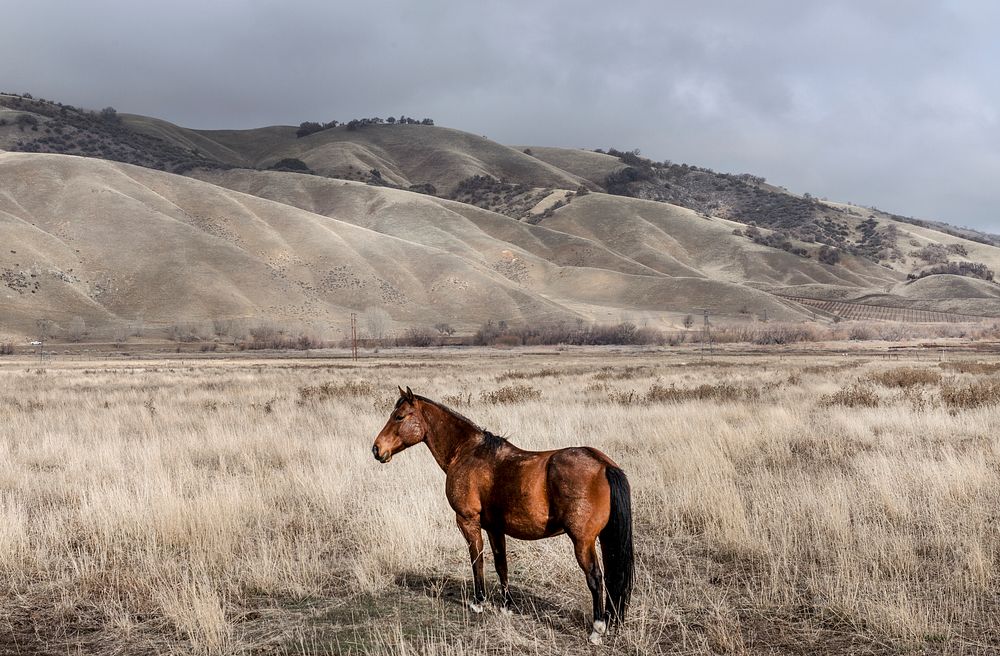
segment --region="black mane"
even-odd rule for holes
[[[508,442],[505,437],[496,435],[488,431],[484,430],[483,433],[483,443],[490,451],[497,451],[504,446]]]

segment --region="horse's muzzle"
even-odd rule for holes
[[[373,455],[376,460],[383,464],[388,463],[391,459],[391,454],[388,454],[384,457],[381,456],[377,445],[373,445],[372,450]]]

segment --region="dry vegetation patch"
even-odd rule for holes
[[[551,368],[546,368],[535,371],[519,371],[513,370],[507,371],[495,377],[496,382],[503,382],[511,380],[523,380],[539,378],[555,377],[562,375],[566,375],[566,372]]]
[[[420,445],[379,466],[370,455],[371,440],[386,420],[397,383],[456,407],[473,420],[531,450],[586,444],[602,449],[628,472],[633,492],[638,570],[631,619],[623,631],[607,640],[609,654],[992,653],[1000,650],[998,506],[1000,386],[977,372],[956,372],[936,384],[878,385],[863,371],[806,358],[732,359],[727,367],[664,367],[657,355],[579,353],[533,359],[525,371],[557,373],[497,388],[514,363],[503,358],[319,364],[315,361],[144,363],[140,366],[53,362],[40,374],[28,362],[0,363],[0,384],[9,391],[0,405],[0,653],[234,654],[238,653],[513,654],[591,654],[584,615],[591,601],[567,539],[509,543],[515,615],[470,616],[464,605],[471,577],[464,547],[442,491],[444,476]],[[604,368],[660,376],[643,392],[626,376],[568,384],[569,376]],[[921,363],[902,361],[896,369],[920,369]]]
[[[693,387],[679,387],[673,384],[669,385],[654,384],[645,392],[644,401],[653,403],[674,402],[674,403],[695,400],[711,400],[723,402],[742,401],[754,401],[760,399],[762,392],[762,387],[745,384],[736,384],[728,382],[721,382],[713,384],[706,383]]]
[[[315,401],[324,401],[334,399],[353,399],[359,397],[375,395],[377,391],[375,387],[370,381],[360,381],[328,382],[315,386],[306,385],[298,388],[299,404]]]
[[[958,409],[973,408],[984,406],[994,406],[1000,403],[1000,380],[986,380],[963,384],[947,384],[942,386],[941,397],[945,404],[952,408]]]
[[[1000,362],[993,362],[950,361],[940,363],[940,368],[961,373],[978,374],[994,374],[1000,371]]]
[[[932,369],[911,367],[900,367],[872,373],[868,375],[867,380],[886,387],[908,388],[918,385],[930,385],[939,383],[942,377],[940,372]]]

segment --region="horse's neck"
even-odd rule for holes
[[[427,445],[433,456],[441,468],[446,472],[459,451],[482,432],[478,427],[471,423],[446,411],[433,403],[423,402],[423,414],[428,428],[426,438]]]

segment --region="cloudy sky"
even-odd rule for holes
[[[0,88],[94,108],[112,105],[122,111],[152,115],[195,128],[248,127],[368,116],[413,115],[510,144],[637,148],[646,156],[737,172],[752,172],[797,191],[1000,232],[1000,41],[995,36],[1000,4],[989,0],[873,0],[806,2],[800,0],[605,2],[445,2],[434,0],[363,2],[231,0],[151,2],[1,0]]]

